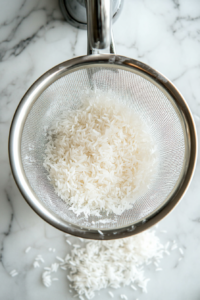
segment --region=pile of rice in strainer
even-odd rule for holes
[[[112,100],[109,96],[96,93],[92,93],[84,98],[80,109],[63,112],[62,116],[54,122],[48,132],[48,141],[46,147],[44,165],[49,173],[49,178],[54,187],[57,194],[70,205],[70,209],[77,215],[84,213],[86,217],[91,214],[97,216],[103,211],[114,213],[120,215],[125,209],[130,209],[138,195],[148,189],[151,182],[152,177],[155,172],[156,158],[155,144],[144,121],[134,111],[123,104]]]

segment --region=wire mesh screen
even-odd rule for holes
[[[119,228],[133,224],[153,213],[163,204],[165,203],[178,184],[184,164],[186,135],[185,133],[181,115],[172,98],[166,96],[162,89],[155,85],[147,79],[135,73],[119,69],[115,69],[103,67],[89,67],[71,73],[62,77],[49,86],[40,96],[33,106],[26,120],[22,136],[21,145],[21,153],[24,170],[30,184],[35,193],[40,201],[44,203],[48,210],[53,212],[61,218],[66,221],[83,227],[109,229]],[[47,177],[47,172],[43,166],[45,145],[47,138],[47,131],[57,117],[61,115],[64,110],[73,110],[79,107],[85,90],[88,90],[96,88],[105,92],[113,93],[118,102],[123,102],[129,107],[134,109],[135,112],[140,114],[147,125],[156,142],[158,151],[158,164],[154,182],[151,187],[145,194],[140,196],[131,208],[120,215],[110,214],[108,217],[104,211],[100,217],[89,216],[87,219],[83,214],[77,217],[70,209],[68,205],[55,194],[54,189]]]

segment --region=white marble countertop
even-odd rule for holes
[[[0,133],[0,279],[0,299],[32,300],[41,299],[73,299],[73,294],[69,294],[68,282],[64,276],[49,289],[45,288],[41,282],[41,268],[34,269],[32,265],[36,255],[47,253],[50,246],[56,248],[56,252],[47,255],[47,261],[57,254],[62,255],[68,251],[63,234],[40,219],[30,208],[20,194],[11,174],[8,158],[7,146],[10,123],[15,110],[21,98],[30,85],[43,73],[58,63],[76,56],[86,54],[86,32],[72,27],[64,21],[56,0],[14,0],[0,0]],[[170,0],[166,1],[150,0],[145,1],[133,0],[125,0],[125,4],[121,15],[113,27],[117,53],[143,61],[164,74],[175,84],[187,100],[195,119],[198,135],[200,139],[200,2],[196,0],[189,1],[183,0]],[[159,230],[167,230],[166,234],[159,233],[163,241],[171,241],[175,240],[184,251],[183,259],[179,261],[180,253],[174,251],[171,255],[164,258],[162,262],[163,272],[150,272],[150,281],[148,285],[148,294],[123,288],[114,292],[116,299],[120,299],[120,293],[126,292],[128,299],[175,300],[200,300],[200,165],[198,160],[196,171],[189,189],[179,205],[159,225]],[[111,299],[105,291],[101,291],[94,299]],[[18,275],[12,278],[9,274],[13,269],[17,269]],[[32,247],[31,251],[25,255],[25,250],[28,246]]]

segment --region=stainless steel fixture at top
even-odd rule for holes
[[[60,6],[60,8],[64,16],[68,23],[72,24],[71,25],[81,29],[87,29],[87,17],[86,4],[86,0],[59,0]],[[124,0],[111,0],[111,10],[112,22],[115,22],[119,16],[122,9]],[[99,1],[94,0],[92,5],[99,5]],[[105,2],[110,3],[110,0]]]

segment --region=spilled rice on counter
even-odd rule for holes
[[[120,103],[108,96],[97,92],[93,92],[85,96],[79,109],[65,112],[54,123],[48,131],[48,139],[45,152],[44,166],[49,173],[48,177],[54,187],[56,194],[70,206],[70,208],[77,216],[83,213],[87,216],[92,215],[99,216],[101,211],[106,211],[107,214],[112,213],[119,215],[126,210],[131,208],[136,198],[142,191],[143,195],[147,190],[150,184],[156,168],[156,150],[155,143],[145,123],[138,114],[124,104]]]
[[[76,238],[66,234],[67,238],[66,241],[71,249],[62,257],[58,255],[56,249],[52,247],[47,250],[52,253],[53,261],[48,267],[45,262],[46,256],[39,254],[35,257],[33,264],[34,269],[43,267],[42,280],[45,287],[49,287],[57,282],[62,273],[66,277],[70,283],[70,292],[75,291],[76,295],[81,300],[94,298],[97,291],[105,288],[112,299],[114,297],[115,289],[125,286],[129,286],[133,291],[133,296],[137,290],[147,293],[147,284],[150,279],[146,277],[145,273],[147,265],[153,265],[156,272],[161,271],[160,263],[165,255],[169,255],[171,251],[177,249],[179,254],[178,264],[181,261],[184,255],[183,249],[179,247],[174,239],[173,243],[168,241],[164,246],[161,242],[159,238],[156,234],[155,230],[149,230],[131,237],[122,239],[107,241],[93,241]],[[15,269],[9,274],[13,277],[18,274]],[[29,247],[24,251],[28,255],[33,247]],[[128,297],[124,294],[121,294],[121,299],[125,299]],[[166,231],[160,231],[160,233],[166,233]],[[150,272],[153,272],[152,267]],[[110,292],[109,288],[113,289]]]

